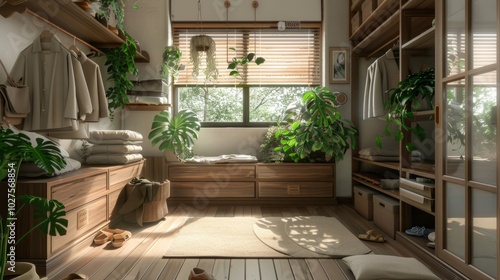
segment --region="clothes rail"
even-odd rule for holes
[[[91,50],[96,52],[101,55],[106,55],[102,51],[83,40],[74,35],[62,28],[58,26],[46,19],[34,12],[27,8],[26,12],[37,18],[61,32],[65,34],[78,41],[84,45],[90,48]]]
[[[399,35],[395,37],[394,38],[383,45],[368,55],[367,58],[370,58],[374,56],[380,52],[386,49],[387,47],[388,46],[392,44],[398,40],[399,40]]]

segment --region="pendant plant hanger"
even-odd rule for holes
[[[200,35],[193,36],[190,41],[190,60],[193,65],[192,77],[197,78],[199,74],[199,70],[203,57],[205,57],[206,63],[206,67],[204,71],[206,81],[217,79],[217,66],[215,52],[216,54],[216,45],[214,40],[209,36],[205,34],[199,34]],[[198,23],[200,26],[200,33],[203,31],[201,27],[202,23],[201,8],[201,0],[198,0]]]

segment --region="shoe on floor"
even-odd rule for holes
[[[405,232],[408,235],[422,237],[427,237],[430,233],[434,232],[434,229],[428,229],[423,226],[421,227],[415,226],[410,229],[406,229]]]
[[[112,241],[112,237],[114,233],[113,230],[105,228],[99,231],[94,238],[94,244],[97,245],[102,245],[110,241]]]
[[[131,232],[129,231],[124,230],[120,229],[113,229],[113,233],[112,241],[111,243],[114,248],[118,248],[123,246],[125,242],[129,240],[132,236]]]
[[[385,242],[385,238],[379,233],[376,231],[372,229],[371,229],[366,232],[367,233],[361,234],[359,234],[358,237],[359,239],[367,241],[372,241],[381,243]]]
[[[213,276],[209,274],[204,270],[196,267],[191,270],[188,280],[216,280]]]

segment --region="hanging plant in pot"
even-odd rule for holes
[[[202,61],[203,57],[205,57],[206,64],[204,72],[205,80],[208,81],[213,79],[217,79],[218,73],[217,74],[216,51],[216,45],[214,39],[207,35],[198,35],[191,38],[190,43],[190,60],[193,65],[193,70],[192,75],[194,78],[198,77],[200,68]]]

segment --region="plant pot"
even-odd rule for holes
[[[190,42],[191,46],[195,46],[194,47],[197,51],[201,51],[206,52],[213,46],[213,39],[210,37],[206,35],[198,35],[193,37],[192,37]]]
[[[44,280],[48,279],[46,277],[42,278],[40,278],[36,272],[36,268],[34,264],[26,262],[16,262],[15,272],[13,272],[7,269],[10,266],[7,266],[4,278],[6,280],[8,279],[13,280]]]

